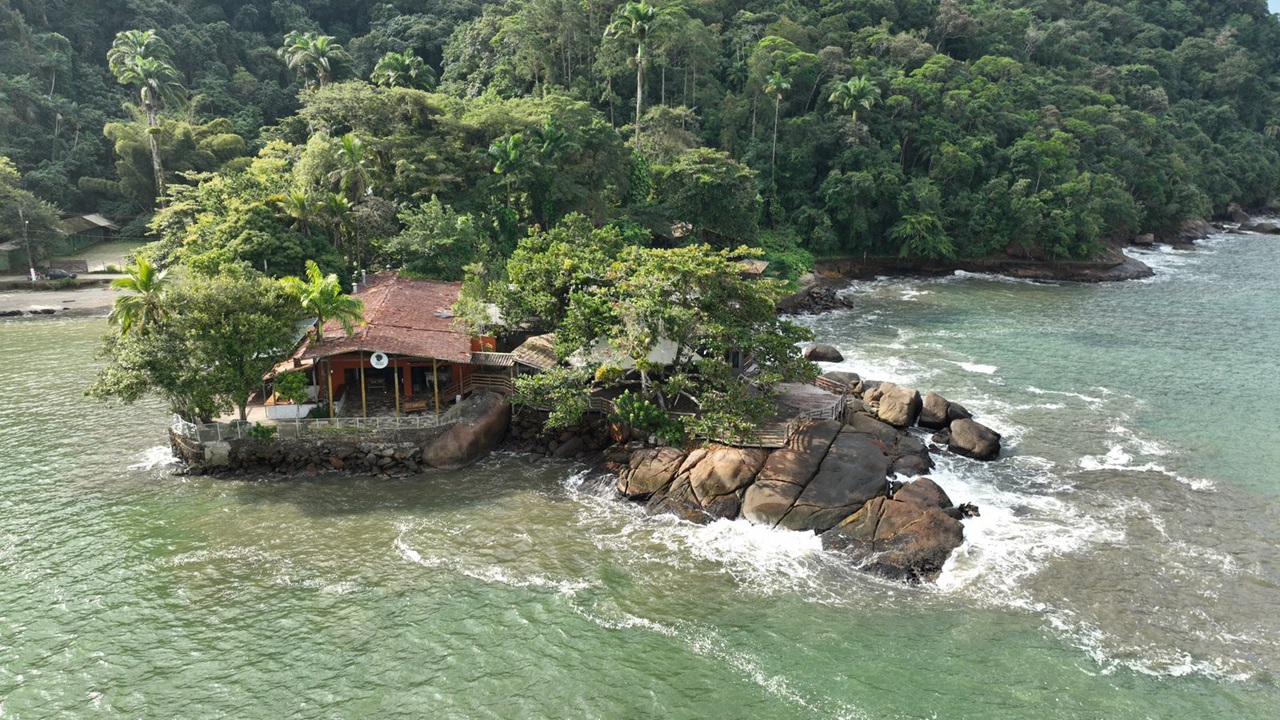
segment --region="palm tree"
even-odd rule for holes
[[[767,77],[764,90],[767,94],[775,95],[775,113],[771,157],[771,174],[776,173],[776,153],[777,135],[780,111],[780,105],[784,92],[791,89],[790,79],[784,76],[780,72],[775,70]]]
[[[349,56],[334,37],[311,32],[303,33],[294,30],[285,36],[283,46],[277,50],[277,55],[286,61],[287,66],[296,71],[306,89],[322,88],[333,80],[333,61],[349,60]]]
[[[352,222],[354,215],[351,202],[343,195],[336,193],[327,193],[319,205],[319,211],[327,221],[333,233],[333,240],[335,249],[341,249],[344,233]]]
[[[841,82],[836,83],[828,99],[832,103],[840,106],[847,111],[851,111],[852,120],[857,121],[859,107],[870,111],[880,97],[880,89],[865,76],[861,76]]]
[[[281,197],[278,203],[282,215],[290,220],[291,229],[296,230],[310,237],[310,227],[321,210],[307,191],[299,189],[291,189]]]
[[[1264,135],[1269,138],[1275,138],[1280,137],[1280,120],[1273,120],[1268,123],[1264,130]]]
[[[404,87],[425,90],[435,89],[437,78],[434,70],[409,49],[403,53],[388,52],[378,62],[370,78],[373,83],[389,87]]]
[[[512,202],[512,183],[517,173],[522,169],[524,161],[522,149],[524,145],[524,136],[518,132],[497,140],[491,145],[485,154],[493,161],[493,172],[503,177],[508,199],[508,208]]]
[[[339,320],[348,338],[353,332],[356,325],[363,323],[363,303],[360,299],[344,293],[337,274],[323,275],[314,260],[306,260],[306,280],[293,276],[285,277],[280,281],[286,290],[298,298],[303,311],[316,316],[316,343],[323,342],[323,326],[327,320]]]
[[[140,106],[147,116],[148,130],[147,134],[158,198],[164,191],[163,171],[158,142],[158,112],[164,104],[179,102],[186,96],[178,71],[170,62],[172,51],[153,31],[130,30],[119,33],[107,55],[110,70],[120,84],[138,87]]]
[[[138,258],[134,266],[127,268],[128,277],[115,279],[111,283],[111,288],[132,293],[117,298],[108,319],[110,323],[120,326],[122,336],[136,330],[140,334],[145,334],[147,328],[163,322],[165,314],[164,299],[168,284],[167,270],[159,270],[145,258]]]
[[[366,156],[366,146],[360,138],[352,133],[347,133],[340,138],[338,146],[334,153],[334,158],[339,166],[329,174],[328,179],[351,198],[358,199],[370,191],[372,186],[372,176]]]
[[[660,9],[644,0],[639,2],[628,1],[618,9],[616,16],[605,31],[606,38],[624,36],[631,38],[637,45],[634,61],[636,66],[635,140],[638,148],[639,141],[643,91],[644,87],[645,49],[648,42],[665,27],[668,10]]]

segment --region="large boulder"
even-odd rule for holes
[[[753,482],[768,456],[768,452],[760,449],[748,449],[732,447],[714,447],[708,449],[702,459],[688,471],[690,484],[695,496],[704,507],[715,498],[732,494]]]
[[[921,427],[937,430],[945,427],[949,424],[948,413],[948,401],[942,396],[934,392],[930,391],[923,396],[921,410],[916,423]]]
[[[805,488],[817,473],[832,443],[841,431],[841,423],[833,421],[822,421],[808,424],[791,437],[790,446],[771,452],[762,466],[755,482],[746,488],[740,514],[753,523],[774,526],[789,512]]]
[[[685,459],[685,454],[673,447],[642,449],[632,453],[627,468],[620,474],[617,486],[619,492],[630,499],[640,500],[648,498],[665,490],[671,483]]]
[[[877,388],[880,395],[876,412],[878,418],[882,421],[899,428],[905,428],[914,425],[921,411],[922,403],[920,395],[917,390],[890,383],[883,383]]]
[[[777,525],[792,530],[808,530],[822,532],[834,526],[874,497],[885,495],[888,491],[887,474],[890,459],[884,449],[868,435],[851,431],[847,428],[839,434],[831,445],[816,474],[797,499],[793,507]]]
[[[943,509],[952,507],[953,503],[945,491],[929,477],[920,477],[902,486],[893,494],[892,499],[899,502]]]
[[[426,443],[422,451],[423,462],[432,467],[442,469],[456,469],[470,464],[481,458],[500,444],[506,435],[511,419],[511,406],[504,395],[488,391],[477,391],[464,401],[459,410],[459,421],[441,435]]]
[[[978,460],[989,461],[997,458],[1001,449],[1001,435],[989,428],[970,419],[960,419],[952,422],[949,429],[948,450],[957,454]]]
[[[1227,215],[1231,221],[1241,224],[1247,223],[1252,220],[1251,216],[1237,203],[1233,203],[1228,206]]]
[[[814,362],[840,362],[845,359],[838,349],[831,345],[819,343],[805,347],[803,351],[803,357]]]
[[[936,579],[952,551],[963,542],[963,525],[938,508],[912,502],[902,502],[877,496],[833,529],[821,535],[824,549],[842,552],[858,563],[863,569],[892,579],[910,582],[932,581]]]

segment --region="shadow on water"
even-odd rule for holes
[[[524,455],[502,453],[490,456],[469,467],[450,471],[430,470],[404,477],[394,478],[360,474],[290,475],[271,474],[205,478],[204,482],[220,487],[239,504],[260,507],[287,503],[304,515],[313,518],[337,517],[380,512],[408,513],[415,515],[448,514],[479,506],[496,505],[512,495],[524,493],[565,493],[562,483],[564,476],[583,470],[584,466],[565,461],[555,461]]]

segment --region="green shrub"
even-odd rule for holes
[[[262,425],[261,423],[255,423],[248,431],[249,437],[256,440],[265,441],[270,441],[274,440],[279,429],[275,426]]]
[[[679,444],[686,437],[686,430],[681,419],[672,417],[668,412],[647,399],[629,390],[622,393],[614,402],[614,412],[610,417],[610,421],[656,435],[673,444]]]
[[[274,387],[279,400],[290,403],[299,404],[306,402],[309,398],[307,391],[308,384],[305,374],[298,372],[287,372],[279,375],[275,378]]]

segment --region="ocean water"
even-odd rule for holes
[[[157,404],[111,408],[83,397],[102,319],[0,323],[0,709],[0,717],[481,718],[1280,718],[1280,521],[1275,426],[1280,414],[1277,240],[1225,235],[1194,251],[1144,251],[1158,275],[1149,281],[1095,286],[1033,284],[975,275],[858,283],[849,290],[856,309],[804,320],[849,358],[840,367],[941,392],[1005,434],[1007,453],[995,464],[943,458],[935,476],[955,500],[982,506],[936,587],[906,587],[863,575],[822,552],[814,537],[726,522],[698,528],[619,504],[580,466],[499,455],[465,471],[394,480],[339,476],[229,480],[174,476],[163,441],[167,417]]]

